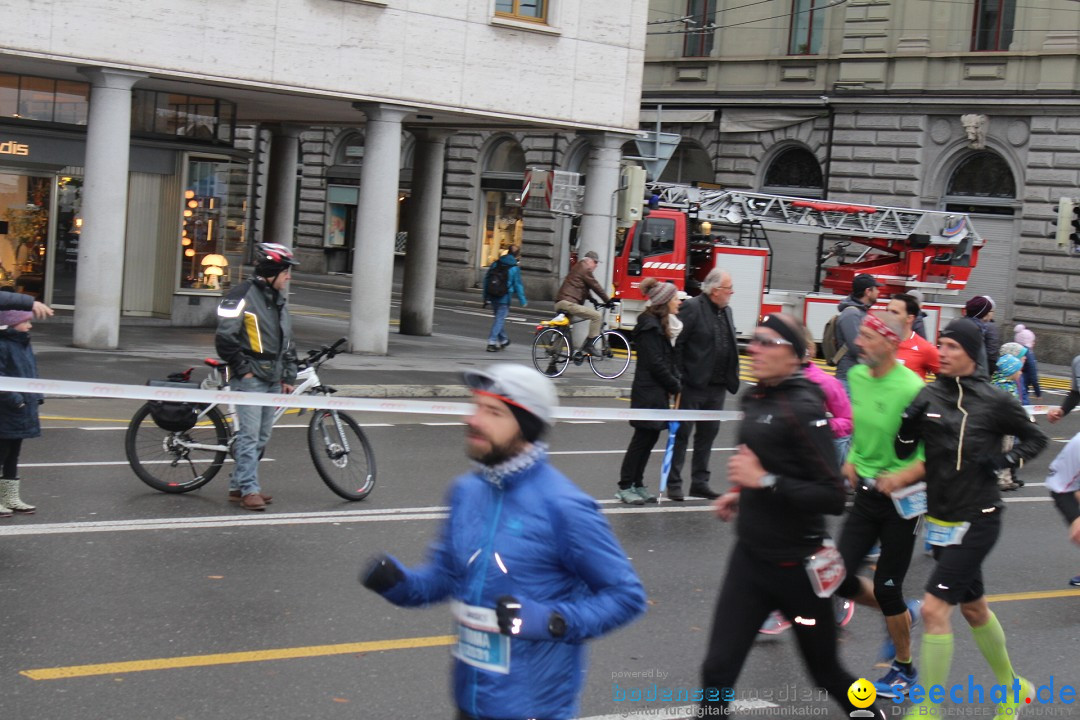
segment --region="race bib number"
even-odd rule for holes
[[[893,502],[898,514],[905,519],[911,519],[927,513],[927,506],[926,483],[919,482],[891,493]]]
[[[964,536],[970,527],[970,522],[948,522],[939,520],[926,515],[926,541],[932,545],[942,547],[960,544]]]
[[[808,575],[815,593],[818,597],[825,598],[831,597],[846,578],[846,571],[842,557],[832,542],[829,541],[804,561]]]
[[[510,637],[499,633],[495,609],[477,607],[454,601],[451,606],[455,621],[458,640],[452,651],[452,655],[462,662],[479,669],[502,674],[508,674],[510,670]]]

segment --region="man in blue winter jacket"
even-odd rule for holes
[[[449,599],[459,638],[452,652],[454,658],[453,685],[459,720],[559,720],[576,717],[579,694],[585,679],[585,641],[627,623],[645,611],[645,590],[596,503],[549,463],[542,438],[551,425],[557,398],[552,381],[522,366],[502,364],[464,374],[477,406],[466,422],[466,455],[476,463],[472,471],[456,479],[449,490],[449,516],[429,550],[427,564],[408,570],[391,556],[378,556],[361,574],[362,583],[398,606],[421,606]]]

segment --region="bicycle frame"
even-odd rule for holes
[[[222,445],[188,442],[181,438],[176,439],[177,444],[186,448],[210,451],[229,452],[239,429],[240,420],[234,404],[228,404],[228,412],[224,413],[226,421],[226,427],[229,431],[229,439],[226,445]],[[321,385],[315,365],[309,365],[300,369],[297,375],[297,383],[290,395],[295,396],[305,394]],[[201,384],[202,389],[229,390],[227,380],[223,379],[221,371],[215,366]],[[202,421],[209,412],[219,405],[215,403],[203,408],[197,416],[197,423]],[[285,412],[286,407],[276,407],[273,419],[275,425]],[[337,411],[331,411],[347,449],[348,444],[341,429]]]

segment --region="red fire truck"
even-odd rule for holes
[[[882,302],[890,295],[917,289],[928,295],[955,295],[964,289],[984,243],[966,214],[815,200],[740,191],[655,183],[646,186],[651,196],[649,213],[626,229],[616,243],[613,271],[614,296],[620,301],[619,324],[631,328],[645,303],[638,286],[647,275],[670,282],[692,294],[700,293],[700,284],[713,267],[722,267],[731,274],[737,289],[731,304],[740,336],[749,336],[762,314],[784,310],[802,319],[818,339],[839,302],[850,293],[853,278],[860,273],[872,274],[882,286]],[[816,236],[818,240],[817,266],[813,269],[815,282],[830,292],[805,292],[777,290],[771,284],[772,251],[768,234],[777,232]],[[933,341],[941,324],[962,313],[962,305],[926,302],[926,327]],[[864,248],[853,258],[847,248],[854,243]],[[833,243],[831,251],[824,251],[825,242]]]

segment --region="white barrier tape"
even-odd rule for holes
[[[1039,405],[1027,405],[1023,407],[1029,415],[1046,415],[1051,408],[1057,406]]]
[[[473,404],[463,402],[432,402],[428,401],[356,398],[338,396],[273,394],[102,383],[95,383],[0,376],[0,391],[26,392],[38,394],[137,400],[153,400],[207,404],[260,406],[341,410],[363,412],[395,412],[419,414],[465,416],[472,412]],[[577,420],[731,421],[742,419],[742,413],[733,411],[669,410],[569,407],[559,407],[552,412],[556,419]]]

